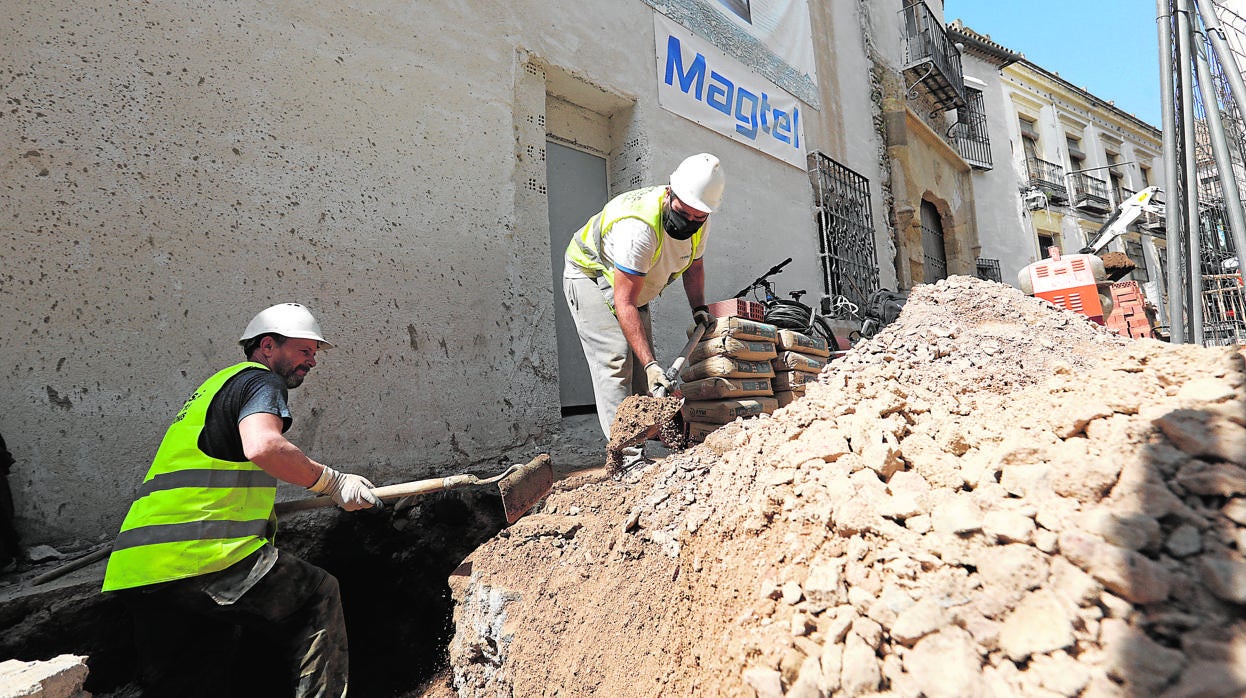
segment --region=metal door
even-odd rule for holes
[[[932,283],[947,277],[947,266],[943,227],[941,221],[941,217],[934,205],[927,201],[923,201],[920,210],[920,216],[924,262],[924,283]]]
[[[552,141],[546,141],[547,183],[552,277],[555,296],[555,314],[559,368],[560,403],[564,409],[595,405],[590,375],[577,332],[563,293],[564,252],[571,237],[590,217],[599,212],[607,201],[608,191],[605,159]]]

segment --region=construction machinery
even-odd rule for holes
[[[1018,284],[1025,293],[1047,300],[1057,306],[1086,316],[1094,322],[1105,324],[1113,309],[1111,285],[1133,270],[1132,263],[1106,266],[1099,254],[1114,240],[1127,232],[1128,226],[1147,214],[1163,217],[1164,211],[1163,203],[1158,200],[1161,188],[1152,186],[1141,191],[1121,203],[1088,244],[1075,254],[1062,255],[1058,247],[1048,247],[1050,257],[1026,266],[1018,273]]]

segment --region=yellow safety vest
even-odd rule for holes
[[[594,216],[571,238],[566,251],[566,258],[592,277],[604,276],[613,288],[615,267],[603,261],[601,254],[603,242],[617,222],[626,218],[634,218],[646,223],[655,233],[659,242],[651,261],[656,262],[660,257],[665,236],[661,221],[662,205],[667,189],[664,185],[625,192],[608,202],[601,212]],[[704,229],[703,224],[692,236],[691,243],[693,252],[699,248]],[[695,261],[690,257],[688,263],[667,281],[674,281]]]
[[[114,542],[102,587],[105,592],[191,577],[225,569],[261,548],[275,533],[274,505],[277,480],[249,461],[235,462],[212,458],[199,449],[198,441],[205,424],[209,404],[227,380],[244,370],[256,368],[268,370],[262,363],[243,362],[222,370],[203,383],[186,402],[166,432],[154,460]]]

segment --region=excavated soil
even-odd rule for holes
[[[1224,696],[1246,694],[1246,468],[1243,356],[1233,351],[1125,339],[1001,284],[955,276],[914,290],[899,320],[829,365],[805,397],[767,417],[738,421],[712,434],[705,443],[615,480],[604,469],[563,479],[543,506],[477,549],[450,578],[456,606],[449,670],[424,695],[501,696],[1066,696]]]
[[[1137,268],[1136,263],[1125,254],[1118,252],[1111,252],[1101,255],[1107,275],[1111,278],[1120,278]]]
[[[624,468],[623,449],[627,447],[642,444],[650,435],[659,437],[663,443],[673,448],[683,448],[682,423],[677,419],[681,406],[681,399],[672,397],[629,396],[623,400],[616,412],[611,428],[611,436],[607,445],[606,468],[613,473],[620,472]],[[655,426],[658,431],[651,435]]]

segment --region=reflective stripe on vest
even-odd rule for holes
[[[626,218],[637,219],[649,226],[656,233],[658,244],[650,263],[656,263],[661,255],[665,234],[661,223],[662,205],[668,188],[664,185],[630,191],[620,195],[609,201],[601,212],[591,218],[572,238],[566,250],[566,257],[593,279],[603,275],[613,288],[615,267],[603,261],[601,253],[603,242],[617,222]],[[691,249],[695,252],[699,248],[704,229],[702,225],[691,237]],[[668,280],[668,284],[681,276],[694,261],[690,256],[688,263]]]
[[[200,450],[198,444],[212,400],[229,379],[248,369],[269,370],[260,363],[244,362],[222,370],[203,383],[186,402],[166,432],[157,453],[116,538],[105,575],[103,591],[111,591],[191,577],[225,569],[262,547],[271,537],[276,525],[273,510],[277,480],[249,461],[235,462],[212,458]]]

